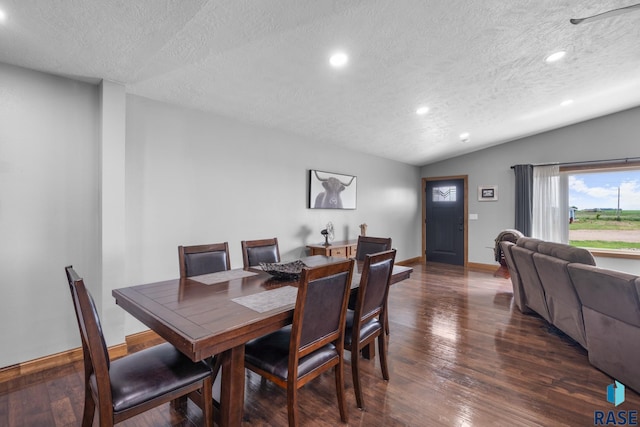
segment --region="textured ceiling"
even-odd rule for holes
[[[640,10],[578,26],[569,23],[570,17],[583,17],[630,4],[634,1],[518,0],[365,0],[172,0],[39,0],[0,0],[7,17],[0,25],[0,61],[11,64],[94,82],[102,78],[124,84],[127,92],[311,137],[323,142],[411,164],[422,165],[478,149],[640,105]],[[337,71],[328,65],[328,56],[339,47],[350,55],[348,66]],[[557,50],[567,50],[567,55],[561,62],[546,64],[543,58]],[[431,107],[427,116],[417,116],[414,112],[421,104]],[[469,131],[471,140],[463,144],[458,135]],[[567,98],[575,102],[566,108],[559,104]]]

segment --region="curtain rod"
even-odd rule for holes
[[[630,158],[613,159],[603,160],[584,161],[578,162],[558,162],[537,164],[533,164],[534,167],[539,166],[548,166],[552,165],[565,166],[580,166],[592,164],[622,163],[636,162],[640,161],[640,157],[632,157]],[[513,165],[509,168],[514,169],[516,165]]]

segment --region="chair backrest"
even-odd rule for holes
[[[85,353],[85,371],[87,371],[87,364],[91,365],[92,372],[96,379],[98,398],[99,406],[105,405],[112,406],[112,398],[109,374],[109,369],[110,363],[108,351],[104,338],[100,321],[95,303],[90,293],[86,288],[82,278],[81,279],[71,266],[65,268],[68,280],[80,331],[83,347],[86,347],[89,358],[89,361]]]
[[[335,343],[339,353],[342,354],[347,304],[355,261],[350,259],[340,262],[302,270],[293,319],[291,336],[289,366],[289,374],[296,378],[298,359],[330,343]]]
[[[354,334],[353,342],[357,342],[359,334],[360,325],[377,316],[382,316],[383,312],[386,308],[389,288],[396,252],[395,250],[391,250],[365,256],[364,265],[358,290],[358,295],[354,309],[354,324],[353,328]]]
[[[230,262],[228,242],[211,244],[190,246],[178,246],[179,257],[180,277],[182,278],[195,276],[229,270],[230,268]]]
[[[386,238],[363,236],[359,236],[358,239],[356,254],[356,259],[359,261],[364,261],[367,254],[371,254],[391,250],[392,240],[391,238]]]
[[[269,263],[280,262],[280,255],[277,237],[271,239],[267,239],[244,241],[241,242],[244,268],[247,268],[257,266],[262,262]]]

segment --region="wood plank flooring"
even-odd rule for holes
[[[390,293],[389,382],[382,381],[378,360],[361,362],[366,409],[362,411],[356,408],[349,363],[345,374],[350,426],[594,426],[594,410],[640,410],[640,396],[628,388],[626,392],[626,401],[616,408],[606,401],[606,388],[613,380],[589,364],[585,350],[537,316],[521,314],[513,304],[510,280],[440,264],[417,265],[411,278],[393,287]],[[23,377],[0,385],[0,427],[80,426],[83,396],[81,363],[74,363],[59,369]],[[287,426],[285,391],[252,373],[246,373],[244,426]],[[301,425],[340,426],[333,375],[327,374],[305,386],[299,394]],[[168,404],[124,422],[121,426],[201,426],[201,412],[191,401],[184,414],[171,410]]]

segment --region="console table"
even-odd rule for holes
[[[322,242],[321,244],[307,245],[310,250],[310,255],[320,255],[336,257],[353,258],[356,256],[357,244],[357,240],[351,240],[347,241],[343,241],[331,242],[329,246],[325,246]]]

